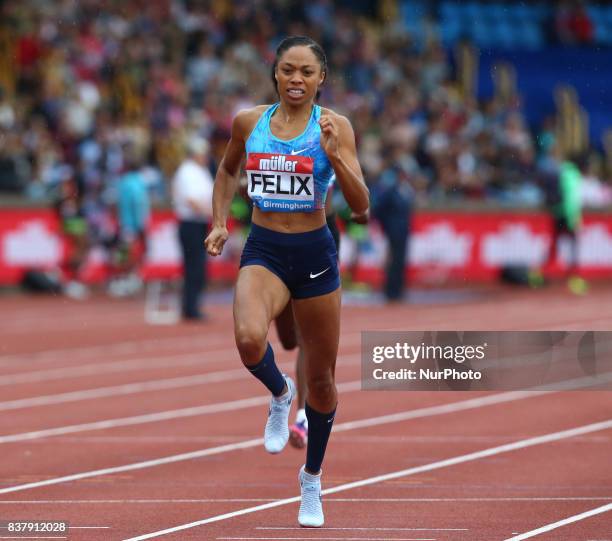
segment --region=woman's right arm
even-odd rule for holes
[[[227,146],[215,178],[212,201],[213,215],[212,230],[204,242],[208,253],[213,256],[217,256],[221,254],[224,245],[228,237],[228,233],[226,224],[231,203],[238,186],[240,169],[245,150],[245,143],[247,130],[252,121],[253,110],[239,111],[233,121],[231,137]]]

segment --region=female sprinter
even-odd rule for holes
[[[334,175],[350,207],[358,214],[366,213],[369,206],[369,194],[358,163],[353,130],[347,118],[314,104],[327,73],[326,57],[321,47],[310,38],[297,36],[285,39],[278,47],[273,68],[273,78],[279,97],[278,103],[241,111],[234,118],[231,137],[216,176],[213,195],[213,227],[205,242],[208,254],[219,256],[228,237],[226,222],[231,201],[236,190],[242,160],[245,153],[249,197],[253,200],[252,230],[242,253],[234,300],[234,327],[236,344],[243,363],[273,394],[264,434],[265,449],[272,453],[281,452],[289,438],[288,417],[295,390],[294,382],[277,369],[267,335],[270,324],[291,300],[304,351],[307,389],[306,410],[309,428],[306,463],[299,472],[302,499],[298,519],[301,526],[320,527],[324,522],[321,500],[321,466],[336,410],[337,398],[334,376],[339,337],[340,309],[340,284],[335,245],[326,223],[324,207],[328,184]]]

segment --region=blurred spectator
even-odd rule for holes
[[[59,219],[61,230],[68,244],[68,254],[63,263],[61,282],[65,284],[64,290],[68,296],[79,299],[88,296],[88,289],[83,283],[83,273],[90,247],[88,226],[83,211],[83,188],[77,181],[75,176],[68,172],[67,177],[60,183],[58,195],[55,204],[55,209]]]
[[[13,106],[7,98],[3,89],[0,86],[0,130],[7,131],[11,130],[15,123],[15,114]]]
[[[372,203],[373,216],[380,222],[384,234],[388,241],[387,262],[385,269],[385,277],[384,293],[388,301],[393,302],[401,301],[404,293],[405,283],[406,260],[409,234],[411,213],[414,200],[414,191],[410,184],[410,177],[411,173],[402,162],[401,153],[396,146],[389,149],[388,165],[382,173],[373,190]]]
[[[189,60],[187,66],[187,81],[191,90],[191,99],[192,103],[199,104],[203,104],[205,94],[209,86],[214,79],[215,75],[221,67],[221,61],[217,56],[213,44],[204,37],[200,45],[197,55]]]
[[[19,192],[23,190],[26,185],[29,169],[27,162],[24,157],[18,134],[14,131],[17,119],[14,105],[0,85],[0,191]]]
[[[606,207],[612,205],[612,188],[610,185],[603,183],[600,177],[602,169],[600,160],[595,155],[591,155],[587,162],[586,169],[582,177],[581,190],[581,202],[584,207],[597,208]]]
[[[119,231],[118,245],[114,254],[116,270],[120,274],[109,284],[109,294],[119,297],[136,294],[142,287],[142,280],[139,272],[145,258],[147,242],[146,233],[150,215],[150,207],[149,196],[144,177],[141,170],[142,162],[136,150],[130,148],[126,161],[126,172],[119,178],[117,204],[117,212]]]
[[[179,223],[179,237],[183,259],[183,274],[182,315],[185,320],[200,320],[204,318],[200,308],[200,296],[206,284],[206,256],[204,241],[212,216],[212,202],[213,180],[208,167],[210,147],[207,141],[199,137],[192,137],[188,143],[188,157],[179,167],[173,180],[173,196],[175,213]]]
[[[588,44],[592,42],[594,33],[593,24],[582,1],[566,1],[559,4],[555,17],[555,28],[557,37],[561,43],[568,44]]]
[[[570,280],[578,271],[578,242],[577,235],[582,224],[582,210],[581,191],[582,175],[586,168],[586,156],[580,155],[563,161],[559,164],[558,173],[555,178],[557,184],[558,196],[553,199],[554,203],[551,207],[551,213],[553,220],[553,234],[547,262],[547,266],[554,267],[558,264],[558,249],[559,241],[565,237],[570,241],[570,248],[569,261],[566,272],[570,274]]]
[[[367,181],[407,175],[414,190],[411,201],[425,204],[470,198],[507,204],[534,205],[555,195],[547,183],[535,183],[542,173],[560,166],[555,155],[557,118],[548,117],[536,139],[527,123],[521,100],[512,92],[481,102],[464,84],[466,75],[447,47],[457,39],[446,40],[438,3],[421,3],[432,18],[426,25],[404,20],[400,2],[337,2],[313,0],[304,5],[283,0],[201,2],[188,0],[115,2],[24,0],[0,3],[0,136],[0,189],[23,191],[34,200],[48,197],[65,179],[73,176],[82,188],[82,212],[87,224],[90,243],[109,246],[114,235],[111,212],[118,200],[126,148],[134,148],[146,160],[140,172],[154,200],[163,202],[183,155],[182,142],[196,134],[210,142],[210,163],[218,161],[238,109],[276,100],[268,73],[277,43],[288,33],[304,33],[318,40],[329,52],[329,71],[320,102],[348,115],[353,123],[362,167]],[[533,13],[543,8],[553,19],[552,41],[581,45],[594,40],[594,27],[583,2],[569,1],[529,6]],[[612,171],[612,134],[604,143],[608,160],[582,182],[585,204],[610,201],[606,183]],[[184,314],[199,315],[190,292],[184,303]],[[390,145],[396,149],[393,166],[384,154]],[[199,232],[210,215],[197,215]],[[188,289],[199,289],[197,276]],[[513,17],[510,7],[503,16]]]

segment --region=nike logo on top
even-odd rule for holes
[[[296,151],[297,150],[292,150],[290,154],[293,155],[297,155],[302,153],[309,149],[311,147],[306,147],[306,148]]]
[[[311,271],[310,275],[310,278],[313,279],[323,274],[328,270],[331,268],[329,267],[328,267],[322,271],[318,273],[314,274]]]

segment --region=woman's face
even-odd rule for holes
[[[319,87],[323,82],[325,76],[318,59],[309,46],[294,46],[283,53],[278,62],[275,73],[280,99],[288,103],[296,105],[314,100]]]

